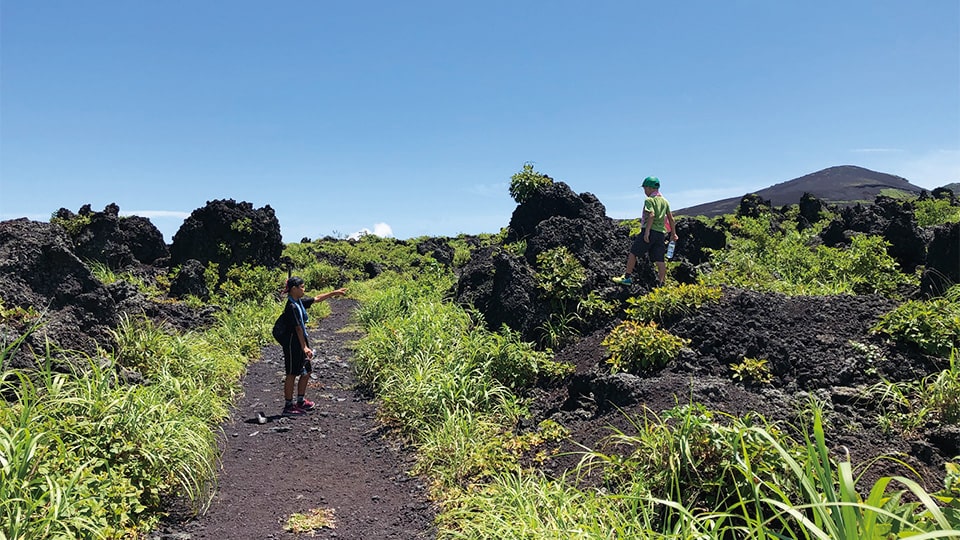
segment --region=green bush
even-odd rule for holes
[[[817,226],[800,231],[781,229],[767,217],[758,218],[736,217],[728,218],[731,235],[727,249],[712,251],[711,256],[711,272],[700,276],[702,284],[719,286],[726,285],[761,291],[779,292],[792,295],[863,294],[876,293],[895,297],[901,284],[918,284],[917,276],[901,272],[895,261],[887,252],[888,244],[882,237],[862,235],[854,237],[849,248],[833,248],[817,244]]]
[[[640,297],[632,297],[627,299],[627,303],[630,307],[626,308],[626,314],[634,320],[639,321],[657,321],[661,322],[671,317],[693,313],[704,305],[718,303],[722,296],[722,288],[698,284],[681,284],[675,287],[659,287]]]
[[[81,232],[84,227],[88,226],[91,222],[91,214],[81,215],[78,214],[69,219],[58,217],[55,212],[51,217],[50,223],[59,225],[63,227],[71,238],[76,237]]]
[[[640,324],[633,321],[625,321],[616,327],[610,333],[601,343],[610,353],[610,357],[607,361],[613,373],[624,372],[637,374],[648,370],[662,367],[679,354],[680,349],[687,344],[688,340],[674,336],[668,332],[659,329],[654,322]]]
[[[543,252],[537,255],[537,268],[536,277],[538,286],[543,292],[544,297],[553,302],[560,303],[580,297],[587,276],[584,267],[570,251],[566,246],[560,246]]]
[[[824,246],[818,247],[817,253],[822,263],[821,275],[825,279],[843,284],[842,288],[856,294],[882,294],[888,296],[894,296],[900,285],[918,283],[915,276],[902,273],[897,263],[888,253],[889,243],[881,237],[877,236],[858,235],[853,237],[850,247],[846,249],[829,248]]]
[[[744,357],[743,362],[729,366],[733,372],[733,379],[742,382],[754,382],[764,384],[768,383],[772,381],[772,374],[770,370],[768,359],[760,359],[748,357]]]
[[[904,303],[882,317],[871,330],[876,333],[885,334],[900,342],[911,343],[927,354],[945,357],[950,354],[953,349],[960,348],[960,285],[955,285],[949,289],[944,297],[939,297],[924,301],[912,300]]]
[[[548,176],[534,170],[532,163],[524,163],[522,170],[512,176],[509,188],[509,192],[512,198],[519,204],[526,202],[535,192],[545,186],[552,184],[553,180]]]
[[[952,206],[949,200],[932,199],[920,200],[914,202],[914,209],[917,225],[921,227],[926,227],[949,223],[953,223],[960,222],[960,206]]]
[[[271,269],[261,266],[254,266],[246,263],[241,265],[233,266],[228,269],[225,280],[219,287],[220,293],[225,296],[232,302],[250,301],[255,302],[263,302],[275,298],[277,291],[285,276],[280,269]]]

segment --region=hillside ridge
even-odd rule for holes
[[[924,189],[899,176],[880,172],[853,165],[844,165],[831,167],[780,183],[752,192],[769,201],[775,206],[797,204],[804,193],[809,193],[829,204],[847,205],[863,202],[872,202],[882,191],[893,189],[912,195],[919,195]],[[734,213],[743,196],[723,199],[675,210],[676,215],[716,217],[725,214]]]

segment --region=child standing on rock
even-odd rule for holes
[[[666,252],[665,238],[668,230],[672,241],[678,240],[673,216],[670,210],[669,202],[659,193],[660,183],[658,177],[648,177],[641,183],[647,198],[644,203],[643,218],[643,233],[635,238],[629,252],[624,275],[613,279],[614,282],[626,285],[632,285],[632,276],[638,257],[649,252],[649,256],[658,268],[658,285],[662,286],[665,282],[666,276],[665,251]]]
[[[309,346],[306,324],[309,319],[307,310],[314,302],[321,302],[333,297],[346,295],[345,287],[311,297],[305,297],[305,283],[302,278],[294,276],[287,279],[283,292],[288,295],[283,314],[287,331],[279,340],[283,349],[285,367],[284,396],[285,402],[282,415],[290,417],[303,415],[314,407],[314,402],[306,399],[305,394],[312,369],[312,360],[314,352]],[[293,400],[294,385],[297,378],[297,401]]]

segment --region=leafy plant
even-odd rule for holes
[[[248,217],[244,217],[233,221],[230,225],[230,230],[248,235],[253,233],[252,224],[252,219]]]
[[[570,251],[566,246],[560,246],[543,252],[537,255],[537,269],[536,277],[538,286],[543,292],[546,298],[558,303],[577,298],[581,296],[582,289],[587,277],[584,267]]]
[[[704,305],[718,303],[722,296],[722,290],[718,287],[694,284],[681,284],[675,287],[659,287],[642,296],[628,298],[627,303],[629,307],[625,310],[628,316],[637,321],[662,321],[675,316],[693,313]]]
[[[525,253],[527,248],[527,244],[526,240],[520,240],[520,241],[507,244],[503,245],[503,249],[507,252],[517,257],[523,257]]]
[[[71,237],[75,237],[87,226],[91,223],[91,214],[83,214],[85,215],[76,214],[71,218],[63,218],[54,213],[50,219],[50,223],[62,226]]]
[[[262,266],[254,266],[245,262],[244,264],[231,266],[228,270],[224,281],[220,286],[220,292],[234,302],[246,301],[261,302],[274,298],[279,283],[283,281],[282,273],[277,269],[272,269]]]
[[[587,295],[579,300],[576,311],[577,317],[582,321],[599,317],[604,318],[608,318],[612,316],[617,306],[614,302],[606,300],[597,290],[591,290]]]
[[[927,354],[945,357],[955,348],[960,348],[960,285],[955,285],[948,290],[946,295],[928,300],[913,300],[905,302],[889,313],[884,315],[870,331],[885,334],[901,342],[911,343]]]
[[[767,359],[760,359],[748,357],[744,357],[743,362],[731,365],[734,380],[742,382],[754,382],[764,384],[770,383],[772,380],[769,364]]]
[[[924,200],[918,200],[913,203],[915,216],[918,227],[928,227],[943,224],[960,222],[960,206],[955,206],[951,205],[950,201],[945,199],[935,199],[932,198]]]
[[[620,372],[638,373],[651,369],[661,368],[678,355],[681,348],[687,344],[688,340],[674,336],[668,332],[659,329],[654,322],[640,324],[633,321],[625,321],[612,330],[610,334],[600,343],[610,351],[610,357],[607,361],[613,373]]]
[[[519,204],[526,202],[535,192],[543,187],[553,183],[553,179],[548,176],[534,170],[532,163],[528,162],[523,165],[522,170],[512,176],[509,188],[509,192],[512,198]]]
[[[32,326],[40,322],[41,315],[33,306],[21,307],[23,306],[6,307],[2,299],[0,299],[0,323],[10,325],[21,330]]]
[[[767,216],[756,218],[739,216],[729,219],[730,238],[726,249],[713,251],[711,255],[712,272],[703,275],[699,278],[704,285],[723,285],[795,295],[852,294],[882,294],[895,297],[901,284],[917,284],[917,276],[901,272],[896,262],[887,251],[888,244],[882,237],[862,235],[853,237],[849,248],[835,248],[819,245],[816,238],[818,226],[799,231],[781,228]]]

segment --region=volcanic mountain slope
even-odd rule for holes
[[[756,191],[755,193],[775,206],[797,204],[804,193],[809,193],[827,203],[844,205],[859,202],[871,202],[882,192],[888,193],[888,190],[895,190],[911,195],[919,195],[923,189],[898,176],[874,171],[861,167],[846,165],[832,167]],[[734,213],[742,197],[733,197],[676,210],[675,215],[714,217],[725,214]]]

